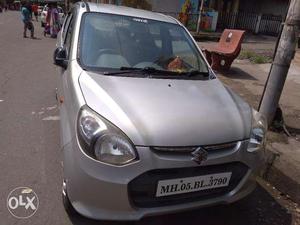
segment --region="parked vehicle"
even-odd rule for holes
[[[41,13],[41,26],[44,27],[45,27],[47,15],[48,9],[48,4],[46,4],[43,8],[42,12]],[[65,17],[65,15],[63,9],[59,6],[57,7],[59,14],[60,22],[62,25]]]
[[[57,48],[54,53],[54,63],[62,68],[59,78],[57,97],[60,110],[61,145],[63,156],[63,202],[66,210],[70,213],[77,212],[89,218],[105,220],[138,220],[145,216],[176,212],[217,204],[229,204],[244,197],[253,191],[256,185],[255,177],[265,168],[265,139],[267,128],[265,119],[218,79],[206,61],[199,47],[187,30],[174,18],[147,11],[110,5],[78,2],[67,16],[57,42]]]

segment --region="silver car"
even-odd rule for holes
[[[76,212],[90,218],[104,220],[138,220],[143,217],[175,212],[218,204],[228,204],[247,196],[256,186],[256,176],[264,169],[266,124],[263,117],[233,92],[221,83],[209,66],[197,44],[186,29],[176,19],[161,14],[130,8],[81,2],[76,3],[66,18],[61,32],[58,37],[57,48],[54,53],[54,62],[60,69],[57,97],[60,107],[61,144],[63,156],[63,203],[68,212]]]

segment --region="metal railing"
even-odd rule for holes
[[[279,34],[281,25],[283,19],[282,16],[278,16],[252,13],[244,12],[238,12],[234,13],[219,13],[219,16],[217,26],[218,29],[223,29],[227,28],[234,29],[241,29],[249,31],[255,33],[257,33],[269,35],[275,35],[275,36]]]
[[[217,26],[218,29],[223,29],[227,28],[234,29],[241,29],[249,31],[255,31],[256,24],[258,19],[258,15],[253,13],[235,12],[237,13],[227,13],[221,12],[219,14]]]
[[[283,17],[282,16],[266,15],[262,15],[260,24],[259,29],[259,33],[261,33],[269,35],[278,35],[280,31],[281,25],[283,21]]]

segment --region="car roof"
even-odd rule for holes
[[[88,7],[89,5],[90,12],[95,12],[112,14],[128,16],[141,18],[144,19],[148,19],[177,24],[177,21],[173,18],[160,13],[157,13],[145,10],[138,9],[122,6],[118,6],[110,4],[100,4],[92,3],[88,2]]]

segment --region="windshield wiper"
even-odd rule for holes
[[[149,75],[153,73],[156,74],[173,73],[175,73],[174,72],[162,70],[159,70],[153,67],[138,68],[134,67],[120,67],[119,71],[109,72],[104,72],[104,75],[112,75],[125,74],[135,72],[137,72]]]
[[[202,72],[198,70],[194,70],[187,72],[178,72],[174,71],[160,70],[153,67],[138,68],[134,67],[121,67],[120,66],[119,71],[109,72],[104,72],[104,75],[115,75],[133,73],[141,73],[152,77],[152,75],[165,75],[161,78],[167,78],[171,77],[167,75],[172,75],[173,78],[175,78],[174,75],[178,75],[176,78],[182,77],[180,78],[189,77],[198,76],[200,75],[205,78],[209,77],[209,72]]]

